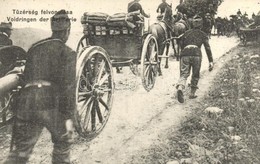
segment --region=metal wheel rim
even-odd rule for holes
[[[88,139],[92,139],[102,131],[106,124],[110,115],[111,110],[112,106],[114,87],[113,77],[112,66],[108,58],[106,52],[101,48],[97,47],[91,48],[91,47],[83,51],[80,58],[84,58],[83,62],[79,68],[79,74],[80,77],[77,83],[77,105],[76,120],[77,124],[76,129],[81,136]],[[84,77],[82,77],[84,73]]]
[[[156,78],[158,73],[159,62],[158,57],[158,45],[156,40],[155,37],[150,34],[149,34],[145,40],[142,51],[141,62],[141,69],[142,83],[145,90],[149,92],[154,87]]]

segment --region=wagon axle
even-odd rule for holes
[[[105,93],[98,84],[96,84],[93,86],[92,93],[92,97],[97,98],[102,97]]]

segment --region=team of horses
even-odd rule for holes
[[[159,62],[162,58],[166,58],[165,68],[169,68],[168,64],[169,50],[171,44],[174,51],[174,55],[177,61],[179,60],[181,39],[180,39],[183,33],[188,30],[192,27],[191,23],[192,19],[183,19],[183,16],[179,17],[178,14],[174,16],[172,15],[168,15],[172,12],[167,13],[167,9],[163,15],[162,19],[158,20],[158,22],[153,24],[149,27],[149,33],[153,34],[156,38],[158,43]],[[246,17],[239,17],[235,15],[230,15],[231,19],[223,18],[217,17],[219,18],[214,19],[214,17],[207,12],[202,18],[203,22],[203,26],[201,30],[207,34],[210,39],[211,35],[211,32],[214,26],[214,34],[221,35],[230,36],[232,32],[236,32],[239,38],[240,36],[240,28],[253,23]],[[159,75],[162,75],[161,68],[159,64]],[[167,21],[167,17],[172,17],[171,22]]]
[[[190,29],[192,25],[191,23],[191,19],[184,19],[182,14],[180,13],[174,16],[173,15],[169,15],[170,11],[167,16],[167,10],[166,10],[161,19],[160,19],[155,23],[149,26],[149,31],[147,32],[152,34],[156,37],[158,44],[159,61],[161,62],[162,58],[166,58],[165,68],[169,68],[168,62],[170,45],[171,45],[174,51],[174,55],[177,61],[179,60],[181,41],[180,39],[182,35],[186,31]],[[203,26],[202,30],[210,36],[212,27],[213,27],[213,22],[210,18],[205,16],[203,19]],[[158,69],[159,76],[162,75],[161,66],[160,67],[161,64],[159,64],[159,71]],[[165,20],[169,20],[169,16],[170,17],[172,18],[170,22]]]

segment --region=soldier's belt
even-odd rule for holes
[[[48,87],[52,86],[52,83],[48,81],[42,80],[38,80],[36,81],[30,82],[26,84],[24,88],[33,87],[41,88],[42,87]]]
[[[198,46],[194,45],[186,45],[188,46],[184,47],[184,49],[188,48],[186,49],[193,48],[198,48]]]

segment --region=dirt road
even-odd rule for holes
[[[174,60],[170,60],[170,69],[163,69],[163,76],[157,78],[156,85],[154,89],[148,93],[142,88],[140,78],[132,75],[128,68],[124,68],[122,74],[115,74],[116,89],[113,110],[108,123],[106,127],[99,137],[93,140],[87,147],[81,146],[75,146],[73,151],[76,156],[73,156],[75,162],[84,163],[123,163],[127,162],[129,157],[134,154],[139,150],[147,148],[150,144],[155,142],[165,130],[171,126],[178,126],[183,117],[187,116],[189,112],[189,105],[192,105],[192,101],[188,100],[184,105],[178,103],[175,97],[175,88],[174,84],[177,82],[179,75],[178,66],[178,62]],[[237,44],[237,40],[233,38],[219,37],[221,38],[213,37],[210,41],[215,61],[219,63],[218,58],[224,54]],[[208,61],[205,53],[203,57],[202,71],[208,70]],[[204,86],[199,86],[202,88],[206,87],[204,83]]]
[[[106,163],[113,164],[130,163],[129,158],[136,153],[141,150],[148,148],[152,143],[156,143],[165,130],[170,127],[178,127],[181,120],[189,114],[189,106],[192,106],[196,100],[188,100],[183,104],[179,104],[175,97],[175,84],[179,78],[178,62],[172,59],[169,62],[169,69],[163,69],[163,76],[158,77],[156,83],[155,87],[151,92],[146,92],[142,87],[140,78],[133,75],[128,68],[123,68],[123,73],[119,74],[115,74],[115,80],[116,88],[114,98],[114,102],[111,115],[107,124],[102,133],[96,138],[88,143],[82,140],[77,141],[77,143],[73,145],[72,156],[73,163],[87,164],[98,163]],[[51,157],[52,146],[50,142],[50,136],[45,130],[44,133],[36,146],[33,154],[30,160],[30,163],[50,163]],[[210,42],[214,57],[215,63],[226,62],[218,59],[232,48],[238,44],[237,38],[217,37],[212,37]],[[208,83],[204,83],[199,86],[198,95],[201,96],[205,91],[206,93]],[[208,67],[208,61],[204,52],[203,57],[202,71],[207,71]],[[202,76],[202,80],[208,77]],[[6,145],[4,148],[7,149]]]

